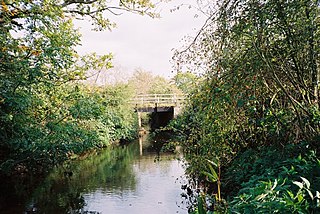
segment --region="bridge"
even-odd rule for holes
[[[138,95],[132,99],[131,99],[130,103],[135,106],[136,111],[138,112],[139,126],[141,129],[141,112],[150,112],[152,121],[151,122],[151,129],[155,129],[166,126],[170,120],[174,118],[174,116],[178,114],[185,101],[185,97],[180,94],[144,94],[142,95]]]
[[[165,108],[170,107],[177,107],[183,105],[185,99],[183,95],[179,94],[144,94],[142,95],[138,95],[132,99],[131,99],[130,103],[134,105],[135,105],[136,110],[142,112],[147,112],[162,111],[162,110],[166,111]]]

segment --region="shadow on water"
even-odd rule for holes
[[[167,141],[169,136],[160,135],[150,137],[144,136],[137,141],[124,146],[113,148],[109,148],[98,152],[83,160],[69,162],[60,167],[54,168],[50,174],[35,186],[34,178],[11,181],[3,181],[0,185],[1,190],[0,197],[0,213],[141,213],[141,209],[150,213],[187,213],[185,209],[178,208],[181,192],[180,188],[179,177],[183,177],[184,171],[179,161],[175,159],[173,155],[161,153],[163,142]]]

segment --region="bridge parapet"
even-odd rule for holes
[[[132,99],[131,99],[130,103],[136,106],[141,108],[141,107],[145,108],[150,107],[160,107],[175,106],[179,106],[183,104],[185,99],[186,98],[182,95],[174,94],[146,94],[142,95],[138,95]]]
[[[184,104],[185,98],[183,95],[173,94],[146,94],[142,95],[138,95],[129,101],[134,107],[138,114],[139,126],[141,130],[141,112],[147,112],[152,113],[153,119],[152,118],[153,123],[151,124],[151,128],[154,129],[167,125],[169,121],[175,117],[180,110],[182,105]]]

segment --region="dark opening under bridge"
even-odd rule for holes
[[[129,101],[135,106],[135,108],[138,113],[139,122],[139,126],[141,129],[141,112],[151,112],[151,129],[154,130],[158,128],[166,126],[169,122],[172,119],[179,113],[184,103],[185,99],[183,95],[175,94],[144,94],[142,95],[138,95]]]

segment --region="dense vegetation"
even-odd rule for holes
[[[9,173],[14,171],[24,173],[33,170],[46,169],[50,166],[63,161],[85,151],[107,145],[116,140],[133,137],[135,126],[132,110],[125,106],[130,96],[129,89],[123,85],[104,88],[90,87],[80,82],[87,78],[87,71],[108,69],[112,67],[111,63],[112,55],[108,54],[100,56],[93,54],[85,56],[79,56],[74,48],[81,43],[81,36],[73,25],[73,20],[87,18],[91,21],[95,30],[110,29],[114,24],[104,15],[114,14],[122,10],[155,16],[148,10],[154,6],[149,0],[141,1],[123,0],[118,3],[113,3],[109,1],[83,1],[71,0],[51,1],[1,0],[0,11],[0,168],[1,172]]]
[[[242,0],[221,0],[213,1],[199,0],[200,10],[209,17],[194,41],[185,50],[176,52],[175,58],[179,69],[186,65],[191,70],[205,70],[203,77],[197,78],[190,73],[178,73],[175,80],[181,90],[190,94],[186,110],[172,125],[172,129],[177,130],[189,164],[188,171],[198,182],[206,194],[200,194],[197,200],[198,206],[191,209],[195,214],[215,211],[241,213],[274,213],[319,213],[320,188],[319,133],[320,129],[319,90],[320,72],[319,67],[319,0]],[[57,1],[1,0],[0,15],[0,173],[25,172],[42,170],[89,150],[105,146],[116,140],[134,137],[136,123],[131,109],[125,104],[133,92],[129,85],[123,84],[106,87],[87,86],[84,82],[88,70],[101,70],[111,68],[112,54],[100,56],[93,54],[79,57],[74,48],[81,43],[79,32],[73,27],[73,19],[88,17],[92,22],[95,30],[107,29],[115,25],[104,16],[107,12],[114,14],[121,10],[156,16],[148,10],[154,6],[149,0],[122,0],[116,5],[104,0],[81,1],[73,0]],[[158,85],[139,90],[154,93],[173,92],[164,79],[158,78]],[[144,82],[148,75],[142,72]],[[207,201],[213,201],[209,207]],[[135,81],[142,77],[137,75]]]
[[[206,71],[202,81],[190,94],[189,102],[184,113],[171,127],[180,134],[186,158],[189,164],[188,172],[199,180],[207,180],[206,184],[200,183],[207,193],[206,197],[218,202],[206,208],[203,196],[199,196],[198,207],[193,208],[195,213],[205,213],[225,207],[222,212],[227,210],[234,213],[315,213],[319,212],[320,187],[319,134],[320,129],[319,92],[319,12],[319,2],[312,0],[284,1],[274,0],[265,1],[255,0],[238,1],[233,0],[221,0],[216,3],[202,1],[202,11],[208,13],[209,17],[196,39],[185,50],[177,52],[175,58],[180,69],[185,64],[189,69]]]

